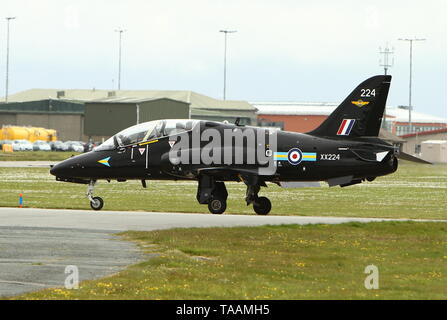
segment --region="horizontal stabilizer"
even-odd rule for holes
[[[427,161],[415,156],[408,154],[404,152],[400,152],[397,156],[399,159],[404,160],[405,160],[418,163],[427,164],[432,164],[431,162]]]

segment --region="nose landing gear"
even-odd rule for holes
[[[87,196],[90,202],[90,205],[93,210],[100,210],[103,208],[104,202],[102,198],[100,197],[93,197],[93,193],[94,187],[96,183],[96,180],[91,180],[87,188]]]

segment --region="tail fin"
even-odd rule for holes
[[[381,75],[372,77],[364,81],[354,90],[318,128],[308,133],[311,135],[333,137],[349,137],[372,136],[378,136],[385,107],[391,80],[391,76],[387,75]]]

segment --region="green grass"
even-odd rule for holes
[[[364,183],[346,188],[334,187],[291,189],[283,189],[271,183],[268,188],[262,188],[260,195],[270,197],[273,207],[271,215],[335,216],[362,217],[408,218],[447,219],[447,165],[417,165],[404,162],[395,174],[377,178],[373,183]],[[101,181],[95,190],[95,195],[101,196],[105,201],[104,210],[128,210],[174,212],[189,212],[208,213],[207,206],[198,204],[196,200],[197,183],[193,181],[148,181],[148,189],[143,189],[139,181],[130,181],[123,183],[113,182],[109,183]],[[49,169],[41,168],[0,168],[0,206],[18,206],[18,193],[23,193],[25,207],[90,209],[86,195],[86,185],[57,182],[49,173]],[[251,206],[246,206],[244,199],[246,187],[243,183],[227,183],[229,196],[226,214],[254,214]]]
[[[29,151],[7,152],[0,151],[0,161],[61,161],[66,159],[72,156],[72,155],[76,155],[81,154],[76,152],[62,152],[40,151]]]
[[[362,224],[356,223],[336,225],[280,226],[191,229],[181,229],[147,232],[128,232],[121,235],[126,239],[135,241],[152,257],[118,274],[98,280],[82,282],[79,290],[47,289],[15,298],[24,299],[447,299],[447,223],[386,222]],[[379,268],[379,290],[368,290],[364,288],[365,267],[372,264]]]

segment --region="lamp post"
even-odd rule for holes
[[[412,108],[412,58],[413,42],[416,41],[424,41],[427,39],[417,38],[400,38],[397,40],[401,41],[405,41],[409,42],[410,46],[410,66],[409,85],[409,104],[408,108],[409,112],[409,133],[412,133],[413,130],[412,125],[412,120],[411,116]]]
[[[223,94],[223,100],[226,100],[226,67],[227,49],[227,36],[229,33],[233,33],[238,32],[235,30],[222,30],[218,31],[224,33],[225,37],[224,56],[224,75]]]
[[[5,93],[5,103],[8,103],[8,98],[9,80],[9,38],[10,34],[9,29],[10,21],[16,19],[16,17],[6,17],[7,23],[7,41],[6,60],[6,74]]]
[[[379,61],[379,65],[384,68],[384,74],[387,75],[388,73],[388,69],[393,66],[394,62],[394,57],[390,63],[390,61],[389,56],[394,54],[393,47],[391,50],[389,47],[387,42],[386,45],[383,51],[381,47],[379,47],[379,54],[383,55],[383,62],[382,59]],[[384,112],[382,123],[382,128],[387,129],[386,122],[386,107],[385,105]]]
[[[127,31],[127,30],[119,28],[114,31],[119,33],[119,53],[118,72],[118,90],[120,90],[121,86],[121,67],[122,49],[122,34]]]

